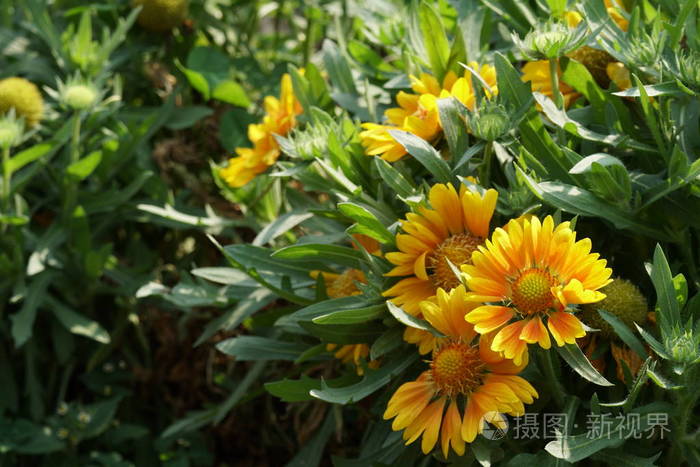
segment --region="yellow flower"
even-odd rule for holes
[[[502,353],[519,364],[527,353],[527,344],[537,343],[546,350],[551,347],[550,332],[558,346],[575,343],[576,339],[585,335],[583,325],[567,305],[595,303],[606,297],[597,290],[611,282],[611,271],[597,253],[591,253],[591,241],[587,238],[577,241],[568,221],[555,226],[551,215],[542,222],[535,216],[511,221],[503,228],[497,228],[490,239],[472,255],[472,264],[461,266],[469,289],[468,300],[485,303],[469,313],[466,318],[481,335],[497,330],[491,349]]]
[[[421,447],[424,454],[431,452],[439,440],[443,456],[448,457],[450,448],[460,456],[465,453],[465,444],[473,441],[484,429],[486,421],[502,428],[506,425],[502,413],[518,416],[524,414],[524,403],[532,403],[538,392],[526,381],[517,375],[528,363],[524,359],[519,366],[490,349],[490,336],[482,336],[478,343],[473,342],[476,335],[472,326],[464,321],[464,315],[469,309],[469,305],[465,300],[465,289],[461,285],[449,292],[439,289],[433,301],[423,302],[421,306],[424,317],[434,327],[446,336],[432,354],[430,369],[425,371],[414,381],[400,385],[389,401],[383,419],[393,419],[392,430],[404,430],[403,437],[408,445],[422,436]]]
[[[323,277],[326,285],[326,292],[329,298],[338,298],[358,295],[362,293],[355,283],[359,282],[363,284],[367,282],[366,278],[363,272],[357,269],[350,268],[340,274],[323,271],[311,271],[310,276],[315,279],[320,275]]]
[[[142,9],[137,19],[138,23],[146,29],[157,32],[165,32],[180,25],[186,19],[188,12],[188,0],[133,0],[133,6],[142,6]]]
[[[627,31],[629,26],[629,22],[621,12],[625,10],[622,6],[622,3],[616,0],[604,0],[605,6],[609,15],[621,30]]]
[[[385,258],[395,266],[386,276],[405,277],[382,294],[391,298],[392,302],[414,316],[420,316],[420,303],[435,294],[439,287],[449,290],[459,285],[459,280],[451,268],[450,263],[456,267],[469,263],[472,254],[488,235],[490,221],[494,211],[498,194],[495,190],[489,189],[483,195],[472,191],[462,184],[458,193],[451,184],[436,184],[430,189],[428,200],[432,208],[422,207],[415,213],[408,213],[401,223],[403,233],[396,234],[396,243],[399,251],[387,253]],[[430,352],[435,344],[433,335],[425,331],[408,327],[403,337],[409,342],[418,344],[421,355]]]
[[[238,156],[230,159],[227,167],[220,169],[219,174],[228,185],[234,188],[242,187],[248,183],[256,176],[266,170],[276,162],[280,154],[280,149],[274,135],[286,136],[296,124],[296,118],[303,110],[293,91],[291,78],[288,74],[284,74],[281,81],[281,92],[279,100],[272,96],[265,97],[264,102],[265,115],[261,123],[248,125],[248,137],[253,144],[253,148],[237,148],[236,152]]]
[[[436,140],[443,133],[439,119],[437,99],[453,96],[471,110],[474,106],[476,97],[472,84],[471,72],[467,69],[461,77],[450,71],[444,79],[442,87],[434,76],[424,73],[418,77],[410,76],[414,93],[399,92],[396,97],[398,107],[389,109],[384,113],[388,124],[364,123],[360,138],[368,156],[378,156],[390,162],[397,161],[406,155],[406,150],[390,135],[389,130],[401,130],[410,132],[429,142]],[[489,65],[480,66],[474,62],[470,62],[469,66],[478,72],[495,94],[497,90],[496,83],[495,68]],[[492,94],[487,91],[487,97]]]
[[[0,81],[0,115],[4,114],[14,107],[17,118],[23,117],[27,127],[33,127],[40,121],[43,115],[43,100],[38,88],[34,84],[23,78],[15,77],[10,77]]]
[[[614,62],[608,64],[606,68],[606,72],[611,81],[621,90],[625,90],[631,88],[632,86],[631,78],[629,70],[620,62]]]
[[[343,345],[338,348],[338,344],[326,344],[326,350],[331,351],[335,351],[333,356],[346,364],[352,364],[356,367],[356,371],[359,376],[364,375],[364,370],[361,364],[362,361],[367,359],[370,353],[370,347],[366,344],[353,344]],[[377,360],[372,360],[367,363],[368,368],[374,369],[378,368],[381,363]]]
[[[524,65],[522,80],[531,83],[531,88],[533,92],[539,92],[553,99],[553,97],[549,64],[548,60],[538,60],[540,61],[529,62]],[[559,79],[559,89],[564,99],[565,107],[569,108],[569,105],[579,97],[578,93],[561,79]],[[561,70],[558,70],[559,76],[561,75]]]

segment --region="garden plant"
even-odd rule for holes
[[[567,465],[700,466],[700,8],[691,0],[523,0],[111,0],[0,0],[0,465],[103,466],[562,466]]]

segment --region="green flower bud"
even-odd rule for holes
[[[24,133],[24,126],[22,121],[14,118],[14,113],[12,110],[9,114],[0,118],[0,149],[6,149],[15,146],[21,141]]]
[[[546,22],[538,25],[531,31],[527,34],[523,40],[515,35],[512,36],[514,42],[528,58],[535,60],[559,58],[576,49],[581,46],[586,39],[587,27],[583,22],[575,28],[571,28],[567,24],[560,22]]]
[[[36,125],[41,119],[43,115],[43,100],[38,88],[34,84],[23,78],[15,77],[0,80],[0,114],[5,114],[11,109],[15,110],[17,117],[23,117],[27,126],[32,127]]]
[[[470,116],[468,120],[468,124],[469,128],[474,135],[479,138],[488,141],[493,141],[499,138],[510,130],[511,122],[510,116],[507,110],[501,105],[489,102],[476,113]]]
[[[186,18],[188,14],[188,0],[133,0],[133,5],[143,7],[138,17],[139,24],[146,29],[156,32],[166,32],[180,25]]]
[[[678,362],[689,363],[695,360],[698,355],[698,345],[693,338],[694,337],[687,332],[673,339],[670,348],[673,359]]]
[[[616,334],[612,326],[599,315],[598,310],[605,310],[618,318],[629,327],[634,329],[634,323],[641,325],[645,324],[647,320],[648,304],[638,287],[629,281],[618,278],[600,290],[607,297],[599,302],[582,306],[581,319],[587,325],[600,330],[600,334],[607,338],[614,338]]]
[[[700,55],[699,53],[689,49],[686,53],[679,58],[679,77],[681,81],[690,87],[696,90],[700,90]]]
[[[91,107],[95,102],[98,96],[98,93],[96,89],[89,85],[83,84],[68,84],[63,90],[61,98],[64,104],[72,109],[79,110],[85,109]]]

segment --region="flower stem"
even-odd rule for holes
[[[2,201],[2,208],[5,213],[9,212],[10,205],[11,185],[11,181],[10,152],[10,147],[8,144],[7,147],[3,148],[2,153],[3,178]]]
[[[480,167],[479,172],[480,184],[485,187],[489,187],[492,185],[490,181],[491,173],[491,169],[493,154],[493,142],[488,142],[485,146],[484,150],[483,161]]]
[[[64,207],[64,215],[67,219],[71,216],[77,200],[77,182],[72,179],[70,175],[66,172],[65,177],[66,188],[65,189],[66,195]],[[80,155],[81,116],[76,111],[71,142],[69,166],[79,161]]]
[[[558,74],[559,68],[559,58],[550,58],[549,61],[550,77],[552,89],[552,96],[555,104],[557,108],[563,110],[564,106],[564,99],[559,88],[559,78]]]
[[[560,408],[564,407],[565,401],[566,400],[565,395],[559,383],[559,380],[554,368],[554,358],[556,358],[555,353],[553,349],[546,350],[542,349],[540,352],[541,358],[541,365],[544,372],[545,379],[547,380],[552,395],[556,403]]]

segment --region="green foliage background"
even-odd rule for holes
[[[0,221],[0,457],[3,465],[314,465],[565,464],[700,465],[697,396],[699,349],[700,138],[698,10],[696,3],[671,0],[625,2],[631,26],[625,35],[609,20],[602,2],[528,1],[332,1],[324,2],[191,0],[186,21],[166,34],[149,31],[135,23],[138,12],[126,1],[101,2],[6,0],[0,4],[0,79],[18,74],[41,86],[47,108],[43,122],[10,156],[11,193]],[[383,300],[388,262],[350,247],[348,233],[364,233],[391,247],[400,217],[424,200],[425,188],[434,182],[459,182],[469,174],[499,191],[498,222],[530,211],[572,220],[619,275],[638,283],[656,311],[657,328],[650,331],[608,319],[622,341],[646,359],[641,371],[610,387],[580,351],[569,348],[531,364],[530,377],[541,382],[538,411],[557,411],[581,421],[586,413],[669,413],[673,430],[666,440],[590,440],[580,433],[525,443],[477,441],[464,459],[423,456],[415,445],[408,447],[380,416],[393,389],[416,374],[420,358],[400,339],[404,326],[424,326]],[[408,75],[427,70],[439,78],[470,60],[492,63],[498,72],[499,102],[511,111],[508,129],[494,140],[466,134],[470,116],[459,105],[442,107],[446,137],[434,147],[411,134],[396,135],[412,157],[395,164],[364,156],[358,122],[379,121],[399,90],[409,87]],[[517,71],[523,57],[511,34],[523,37],[540,21],[577,6],[605,49],[633,72],[633,88],[622,93],[601,87],[582,64],[563,56],[561,77],[584,97],[566,113],[530,90]],[[285,155],[272,170],[241,189],[229,189],[215,171],[235,148],[247,145],[246,126],[261,119],[263,96],[277,94],[281,75],[289,71],[304,111],[299,130],[279,140]],[[310,270],[340,271],[348,267],[362,269],[371,279],[362,296],[328,299],[323,282],[310,279]],[[371,356],[383,358],[383,366],[360,377],[325,353],[325,342],[371,344]],[[70,110],[54,90],[77,75],[99,88],[99,102],[87,110]],[[548,358],[558,379],[543,378]]]

